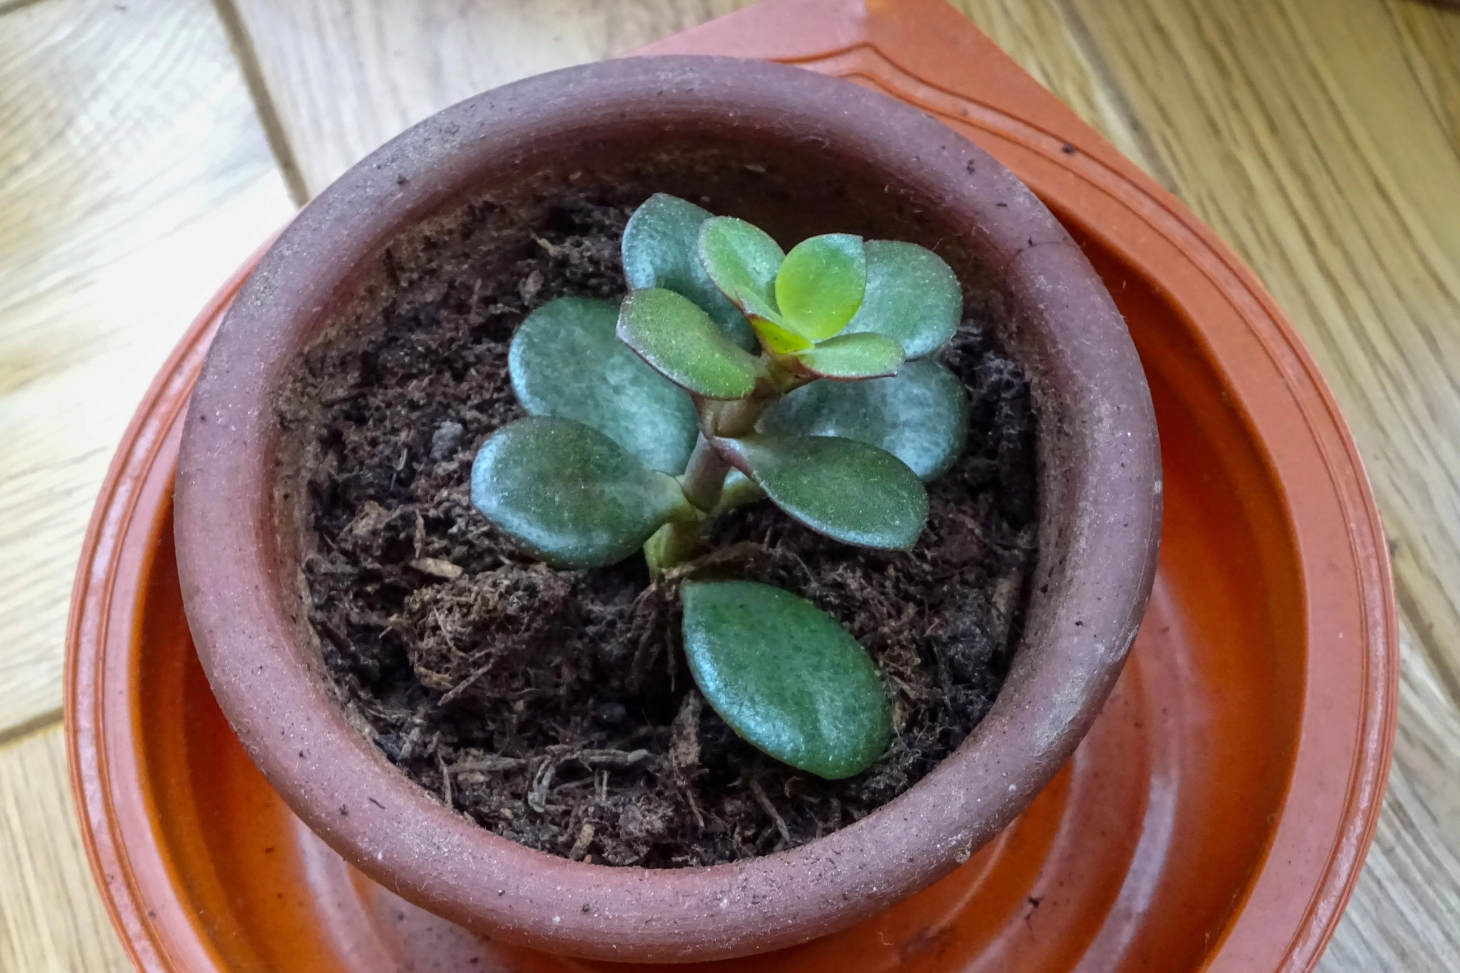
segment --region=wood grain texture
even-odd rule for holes
[[[530,3],[421,0],[409,3],[377,3],[372,0],[224,0],[236,5],[308,192],[314,195],[361,157],[408,126],[445,106],[486,89],[540,72],[615,55],[748,4],[749,0],[546,0]]]
[[[1365,457],[1391,540],[1403,626],[1401,726],[1385,811],[1367,866],[1323,966],[1331,970],[1445,969],[1460,951],[1460,607],[1445,593],[1460,581],[1460,147],[1460,13],[1404,0],[1280,0],[1217,4],[1193,0],[1145,0],[1117,5],[1091,0],[1064,0],[1042,7],[1043,20],[1032,29],[980,0],[964,0],[965,12],[1120,148],[1184,200],[1248,261],[1287,312],[1331,384]],[[1068,58],[1051,57],[1051,30],[1062,31]]]
[[[1402,643],[1401,718],[1385,808],[1363,873],[1320,967],[1329,973],[1392,970],[1449,972],[1460,955],[1460,902],[1456,876],[1460,876],[1460,845],[1453,838],[1454,822],[1460,818],[1460,779],[1456,773],[1456,755],[1460,753],[1460,716],[1430,667],[1415,657],[1419,651],[1406,636]]]
[[[81,845],[68,788],[64,735],[58,723],[0,747],[0,970],[33,973],[104,973],[132,968],[103,908]]]
[[[40,0],[0,15],[0,433],[5,468],[0,487],[0,737],[54,718],[59,711],[64,624],[76,552],[113,447],[139,398],[171,346],[212,291],[292,211],[223,32],[206,0],[128,6],[69,0]]]
[[[10,468],[0,488],[0,678],[0,736],[54,713],[62,615],[77,540],[112,442],[168,344],[225,274],[289,209],[264,130],[310,194],[402,127],[470,93],[532,73],[613,54],[745,4],[745,0],[574,0],[378,3],[368,0],[217,0],[221,21],[205,3],[92,5],[73,0],[0,1],[0,433]],[[1460,586],[1460,11],[1416,0],[1029,0],[957,0],[956,6],[1119,148],[1190,205],[1253,266],[1292,319],[1332,385],[1368,463],[1393,544],[1403,626],[1400,729],[1385,811],[1365,870],[1322,967],[1325,971],[1449,970],[1460,953],[1460,608],[1446,593]],[[74,843],[53,836],[63,781],[54,728],[0,750],[0,969],[107,969],[106,937]],[[223,38],[231,23],[240,70]]]

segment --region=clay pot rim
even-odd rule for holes
[[[1012,819],[1072,753],[1112,685],[1136,631],[1154,575],[1160,504],[1159,454],[1149,392],[1124,324],[1088,263],[1053,216],[994,159],[913,109],[843,81],[756,60],[674,56],[603,62],[531,78],[463,102],[423,122],[358,164],[305,209],[266,254],[229,312],[204,366],[182,435],[175,521],[180,579],[190,627],[219,704],[256,764],[298,816],[364,872],[439,914],[524,944],[588,957],[677,961],[726,957],[794,944],[868,916],[947,872]],[[517,845],[448,810],[399,772],[351,727],[325,693],[317,673],[294,657],[287,600],[270,574],[275,548],[259,531],[272,511],[272,449],[278,435],[270,395],[331,296],[398,231],[464,194],[463,173],[489,155],[528,150],[537,132],[588,128],[623,107],[669,119],[719,115],[745,131],[771,130],[788,122],[890,166],[917,153],[920,165],[897,175],[955,207],[987,250],[1005,257],[1002,283],[1036,333],[1042,408],[1059,405],[1070,450],[1062,554],[1043,542],[1034,576],[1052,591],[1026,629],[1010,679],[991,710],[962,746],[909,791],[852,826],[786,852],[707,868],[653,870],[574,863]],[[226,585],[215,574],[219,561],[232,564]]]

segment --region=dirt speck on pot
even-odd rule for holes
[[[612,297],[622,293],[618,236],[632,208],[622,200],[563,199],[529,230],[488,202],[476,203],[386,256],[386,295],[310,355],[280,409],[280,418],[305,444],[310,473],[305,522],[314,534],[304,566],[309,611],[341,704],[354,724],[401,770],[444,801],[504,837],[575,860],[656,867],[713,864],[799,845],[855,821],[907,789],[958,745],[986,711],[1001,685],[1021,620],[1035,517],[1033,425],[1025,376],[986,337],[995,308],[977,303],[942,358],[968,388],[972,406],[968,445],[955,467],[929,487],[931,514],[922,539],[910,554],[860,551],[811,533],[765,503],[737,511],[718,525],[714,554],[651,586],[640,558],[603,570],[555,571],[517,553],[470,505],[467,478],[476,449],[493,430],[521,414],[508,382],[505,356],[513,330],[532,308],[563,294]],[[857,778],[829,783],[776,763],[739,740],[702,700],[689,677],[679,644],[677,584],[687,575],[768,581],[806,597],[836,617],[874,655],[893,694],[896,737],[885,757]]]

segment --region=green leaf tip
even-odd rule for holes
[[[862,646],[832,618],[806,599],[772,586],[746,581],[689,581],[682,588],[684,646],[693,678],[712,707],[740,737],[777,760],[829,780],[848,778],[866,769],[886,750],[892,731],[889,701],[873,660]]]
[[[756,359],[725,336],[703,310],[682,295],[661,287],[631,292],[620,307],[617,325],[617,336],[659,373],[690,392],[711,399],[734,399],[746,397],[754,390],[760,369]]]
[[[866,282],[866,263],[862,238],[848,234],[826,234],[809,238],[796,245],[783,259],[775,281],[775,294],[783,325],[808,340],[819,342],[838,334],[850,321],[862,303]]]
[[[809,528],[843,542],[866,547],[895,550],[910,550],[922,531],[928,515],[928,494],[915,473],[901,460],[881,448],[841,437],[757,434],[740,439],[721,439],[716,444],[779,508]]]
[[[647,469],[634,456],[605,434],[573,420],[550,417],[527,417],[502,426],[481,446],[471,472],[471,500],[487,519],[535,557],[561,567],[592,567],[614,563],[635,553],[663,522],[693,514],[677,481],[669,475]]]
[[[818,343],[813,347],[795,355],[796,359],[811,373],[826,378],[845,381],[868,379],[895,375],[904,360],[903,348],[897,341],[876,333],[841,334]]]
[[[846,327],[846,333],[876,332],[898,341],[909,359],[920,358],[938,349],[953,337],[962,315],[962,292],[957,278],[946,262],[926,248],[906,242],[878,240],[865,243],[866,286],[861,305]]]
[[[746,314],[776,321],[780,316],[775,301],[775,278],[786,255],[779,245],[764,231],[745,221],[728,217],[713,217],[702,224],[697,244],[699,260],[712,281],[723,294]]]
[[[544,304],[529,315],[514,334],[508,352],[509,375],[518,400],[528,414],[573,419],[609,436],[650,468],[675,475],[684,470],[698,433],[698,419],[692,400],[686,392],[663,377],[618,339],[616,332],[618,309],[608,301],[564,296]]]
[[[621,244],[622,263],[626,282],[631,289],[663,288],[677,292],[701,307],[731,340],[749,352],[756,350],[756,339],[744,314],[716,287],[698,258],[698,243],[701,227],[713,215],[698,205],[674,196],[660,193],[651,196],[635,210],[624,229]]]

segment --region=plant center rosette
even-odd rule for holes
[[[734,507],[767,500],[807,528],[849,545],[896,551],[915,545],[929,516],[925,484],[950,468],[963,446],[969,414],[963,385],[934,355],[956,333],[963,303],[957,278],[937,254],[914,244],[832,233],[811,237],[785,252],[768,234],[743,220],[715,216],[687,201],[660,193],[639,206],[623,231],[622,262],[629,293],[620,303],[564,296],[537,307],[514,333],[507,358],[512,387],[527,416],[500,428],[482,445],[471,470],[471,501],[492,524],[532,555],[555,567],[596,568],[643,554],[654,584],[676,585],[681,597],[683,646],[692,677],[707,702],[741,738],[776,760],[831,781],[857,775],[884,753],[892,732],[890,699],[871,656],[841,624],[810,601],[775,586],[702,571],[712,522]]]

